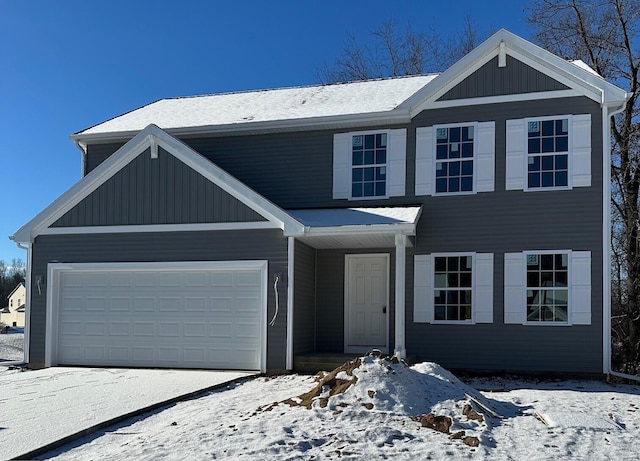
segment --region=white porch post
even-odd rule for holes
[[[394,355],[400,358],[406,358],[405,341],[405,279],[406,257],[407,236],[399,233],[395,234],[395,248],[396,252],[395,259],[395,342]]]
[[[293,311],[294,307],[294,258],[295,238],[290,236],[288,239],[288,258],[287,283],[287,329],[286,352],[286,370],[293,370],[293,337],[294,331],[293,327],[294,315]]]

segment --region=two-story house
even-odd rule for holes
[[[410,359],[435,361],[454,369],[592,373],[608,372],[610,356],[609,205],[610,117],[623,108],[627,95],[580,62],[568,62],[502,29],[442,74],[160,100],[72,135],[83,155],[84,177],[11,237],[28,248],[29,301],[28,356],[31,366],[69,365],[228,368],[268,371],[292,369],[295,355],[361,352],[374,348]]]
[[[10,327],[25,327],[26,291],[24,282],[20,282],[7,297],[7,306],[0,311],[0,323]]]

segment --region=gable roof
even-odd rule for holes
[[[271,123],[291,124],[295,122],[304,126],[316,125],[320,119],[332,119],[337,121],[347,118],[370,117],[375,114],[389,114],[408,98],[435,78],[434,74],[346,83],[286,88],[164,99],[152,103],[79,132],[71,138],[84,139],[97,135],[113,135],[139,131],[152,122],[173,134],[189,134],[189,128],[202,127],[231,127],[244,128],[258,124]]]
[[[25,287],[25,286],[24,282],[19,282],[16,286],[7,297],[7,298],[11,298],[12,295],[21,287]]]
[[[478,46],[437,77],[422,91],[418,92],[402,104],[398,109],[409,109],[412,117],[424,110],[438,106],[437,100],[449,90],[469,76],[490,60],[502,54],[510,56],[554,79],[572,89],[574,95],[583,95],[603,105],[621,105],[626,101],[627,93],[622,89],[606,81],[582,61],[568,61],[502,28]],[[477,103],[481,103],[483,98],[478,98]],[[533,97],[537,98],[539,94],[534,93]]]
[[[420,112],[426,109],[438,107],[438,98],[496,56],[509,55],[569,87],[568,95],[583,95],[603,105],[622,105],[626,99],[626,91],[606,81],[581,61],[567,61],[502,28],[440,75],[435,74],[336,84],[274,89],[189,97],[162,99],[76,133],[70,137],[77,141],[129,139],[152,122],[173,135],[193,135],[203,133],[257,133],[276,130],[300,130],[312,128],[343,128],[356,126],[407,123]],[[477,98],[476,103],[481,103],[482,98]]]
[[[128,164],[138,155],[150,148],[152,157],[159,146],[255,211],[291,236],[304,233],[304,226],[289,215],[283,210],[226,172],[185,144],[154,125],[149,125],[96,168],[79,181],[10,237],[14,242],[29,243],[62,216]]]

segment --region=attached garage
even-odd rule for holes
[[[47,365],[66,365],[189,368],[266,370],[267,261],[225,261],[219,262],[90,263],[67,264],[49,263],[47,345]]]

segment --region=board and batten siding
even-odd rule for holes
[[[266,221],[263,217],[253,210],[160,147],[157,159],[152,159],[148,148],[55,222],[51,227],[101,226],[235,222],[245,222]]]
[[[507,56],[506,67],[498,67],[498,56],[489,61],[473,73],[444,94],[437,101],[444,101],[469,98],[499,96],[524,93],[565,90],[569,87],[508,55]]]
[[[108,262],[142,262],[268,260],[267,309],[267,319],[271,321],[275,312],[275,297],[273,282],[275,273],[287,274],[287,240],[279,229],[263,229],[265,230],[180,232],[160,233],[94,234],[76,235],[43,235],[36,238],[33,248],[33,262],[31,274],[31,287],[30,364],[35,367],[45,366],[46,301],[48,279],[47,266],[48,262],[73,263]],[[287,285],[281,283],[278,287],[279,311],[274,326],[267,326],[267,370],[281,371],[286,369],[286,325]],[[42,281],[38,292],[36,281],[39,277]]]
[[[294,285],[294,354],[303,354],[315,352],[315,348],[316,282],[316,249],[296,240],[294,250],[294,270],[295,274]]]

